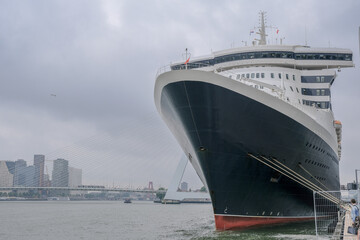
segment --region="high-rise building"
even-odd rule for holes
[[[14,186],[25,186],[25,173],[27,165],[26,161],[22,159],[17,159],[19,160],[15,161],[15,165],[14,180]]]
[[[181,185],[180,189],[182,189],[180,190],[185,192],[188,191],[188,183],[186,182],[182,182]]]
[[[13,185],[13,176],[15,167],[15,163],[14,162],[6,161],[0,161],[0,187],[12,187]]]
[[[69,187],[79,187],[77,186],[82,185],[82,169],[78,169],[73,167],[69,167]]]
[[[25,186],[28,187],[36,187],[35,169],[35,166],[31,165],[32,166],[27,166],[25,170]]]
[[[357,189],[357,185],[354,181],[353,183],[347,183],[347,189],[350,190],[356,190]]]
[[[43,184],[44,178],[44,171],[45,161],[45,157],[44,155],[36,154],[38,155],[34,155],[34,159],[35,173],[35,186],[37,186],[41,187],[45,184]]]
[[[55,159],[53,163],[52,182],[52,187],[68,187],[69,185],[69,176],[68,161],[64,159]]]

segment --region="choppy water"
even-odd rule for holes
[[[210,204],[191,204],[169,205],[155,204],[151,202],[134,202],[128,205],[121,202],[99,201],[86,201],[82,202],[72,201],[65,202],[57,201],[47,202],[0,202],[0,239],[25,239],[29,240],[48,239],[54,240],[75,239],[198,239],[278,239],[291,239],[296,240],[305,239],[309,240],[316,239],[313,224],[309,223],[296,224],[243,231],[239,232],[233,231],[220,232],[215,230],[213,215]]]

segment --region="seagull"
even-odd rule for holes
[[[55,97],[56,97],[56,94],[50,94],[50,96]]]

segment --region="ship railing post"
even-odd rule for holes
[[[316,207],[316,193],[317,192],[313,191],[314,208],[314,214],[315,226],[316,236],[318,237],[317,222]]]

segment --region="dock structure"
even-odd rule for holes
[[[342,239],[345,240],[359,240],[360,236],[360,232],[359,230],[357,235],[349,234],[347,231],[348,227],[353,225],[352,224],[353,222],[352,223],[351,215],[349,211],[346,211],[345,217],[344,220],[344,227]]]
[[[352,222],[351,215],[349,211],[345,211],[344,213],[340,215],[340,217],[333,234],[332,235],[330,239],[333,240],[359,240],[360,236],[360,232],[359,230],[357,235],[351,234],[350,235],[347,231],[349,226],[352,226]]]

